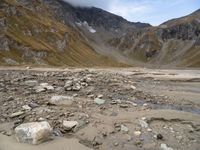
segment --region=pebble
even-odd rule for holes
[[[10,116],[10,118],[12,118],[20,116],[24,114],[24,112],[20,111],[18,112],[12,113]]]
[[[123,108],[128,108],[130,106],[126,104],[120,104],[120,107]]]
[[[134,135],[139,136],[141,135],[141,131],[136,131],[135,130]]]
[[[94,101],[95,103],[99,105],[103,105],[105,102],[105,100],[99,98],[95,98]]]
[[[129,130],[127,126],[126,128],[126,126],[122,124],[121,127],[121,131],[124,133],[128,133]]]
[[[143,120],[139,120],[139,122],[142,128],[148,128],[148,123],[147,122]]]
[[[162,143],[161,145],[161,149],[164,150],[173,150],[173,148],[167,146],[166,144]]]
[[[29,105],[25,105],[21,107],[25,110],[31,110],[32,109]]]
[[[120,144],[118,142],[114,142],[114,146],[118,146]]]
[[[163,136],[161,134],[157,134],[156,138],[159,140],[162,140],[163,138]]]
[[[63,123],[63,127],[64,126],[66,130],[70,130],[75,127],[78,126],[79,123],[76,121],[65,121],[64,119]]]

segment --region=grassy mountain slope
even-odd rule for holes
[[[36,65],[56,65],[79,66],[115,66],[122,65],[106,57],[98,54],[91,48],[87,42],[81,35],[77,30],[60,22],[54,16],[53,11],[41,2],[38,0],[33,0],[29,1],[32,5],[26,5],[25,6],[26,2],[13,0],[1,0],[0,5],[1,9],[0,14],[1,23],[0,30],[0,39],[1,43],[0,50],[0,64],[15,65],[31,64]]]

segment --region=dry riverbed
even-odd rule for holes
[[[123,69],[119,68],[99,69],[72,69],[36,68],[31,69],[15,68],[0,68],[0,150],[23,150],[27,149],[34,150],[44,149],[53,150],[81,150],[97,149],[104,150],[131,150],[135,149],[142,150],[199,150],[200,144],[200,70],[156,70],[141,68],[129,68]],[[24,143],[19,143],[16,139],[15,128],[26,123],[31,123],[33,122],[48,122],[52,129],[52,133],[46,142],[36,145]]]

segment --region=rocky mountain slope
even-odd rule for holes
[[[199,43],[200,35],[200,12],[196,10],[196,12],[188,16],[168,21],[168,22],[164,23],[157,27],[152,27],[144,29],[140,32],[132,30],[132,31],[118,38],[111,39],[109,42],[113,47],[117,47],[118,49],[123,51],[126,55],[131,56],[132,59],[137,59],[144,62],[153,64],[158,65],[181,66],[200,67],[200,47]]]
[[[157,27],[153,27],[145,23],[132,23],[119,16],[110,13],[98,8],[93,7],[89,8],[85,8],[75,7],[61,0],[32,0],[28,1],[22,0],[4,0],[0,2],[1,11],[0,16],[1,17],[0,24],[1,31],[0,35],[0,54],[1,64],[40,64],[79,66],[94,66],[101,65],[105,66],[110,65],[112,66],[121,65],[114,60],[131,65],[152,65],[157,67],[165,65],[169,66],[200,67],[200,34],[200,12],[199,10],[188,16],[168,21]]]
[[[95,52],[92,48],[79,32],[77,29],[63,23],[57,17],[53,7],[62,7],[55,1],[49,0],[51,1],[32,0],[28,1],[24,0],[1,0],[0,3],[0,57],[0,64],[9,65],[57,65],[80,66],[109,66],[109,65],[113,66],[120,64],[104,56],[102,56]],[[56,3],[56,5],[52,5],[52,3]]]

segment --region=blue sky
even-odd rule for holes
[[[200,0],[65,0],[77,6],[93,6],[98,7],[113,13],[121,16],[130,21],[137,22],[139,22],[137,21],[149,23],[153,25],[158,25],[170,19],[181,17],[187,15],[200,8]]]

